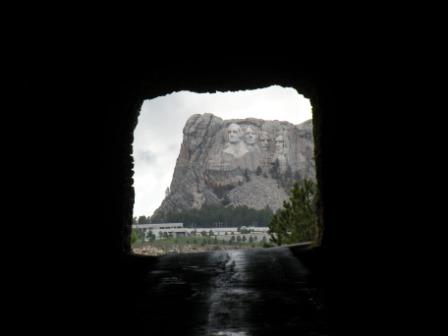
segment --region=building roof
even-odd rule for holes
[[[181,228],[183,227],[183,223],[153,223],[151,224],[135,224],[131,226],[134,228],[143,228],[154,229],[162,227],[172,227]]]

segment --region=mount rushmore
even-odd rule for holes
[[[187,121],[183,131],[183,140],[171,184],[161,205],[154,213],[153,218],[163,218],[164,213],[175,212],[194,208],[199,209],[204,205],[238,206],[243,205],[256,209],[262,209],[268,206],[274,211],[278,209],[288,197],[288,192],[295,180],[305,178],[315,180],[314,145],[311,119],[297,126],[285,121],[267,121],[255,118],[224,120],[212,114],[193,114]]]

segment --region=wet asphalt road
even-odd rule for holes
[[[143,282],[134,286],[131,290],[134,300],[128,310],[142,334],[155,335],[312,335],[327,335],[321,307],[313,291],[307,284],[307,271],[296,257],[292,255],[288,248],[270,248],[172,255],[160,257],[156,263],[144,271]]]

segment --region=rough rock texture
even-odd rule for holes
[[[295,179],[307,178],[315,180],[314,147],[311,119],[297,126],[283,121],[267,121],[253,118],[232,120],[224,120],[211,114],[195,114],[188,119],[183,131],[183,141],[171,184],[170,191],[154,214],[156,218],[164,213],[217,204],[230,205],[245,205],[252,208],[261,209],[268,206],[274,211],[279,208],[287,197],[287,189]]]

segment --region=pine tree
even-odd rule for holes
[[[275,179],[278,179],[280,175],[280,164],[278,159],[277,159],[272,163],[271,164],[272,166],[270,170],[271,177]]]
[[[250,177],[248,169],[245,169],[244,171],[244,175],[246,182],[249,182],[250,181]]]
[[[269,233],[273,242],[278,245],[295,243],[309,241],[315,241],[317,238],[317,219],[315,205],[317,190],[315,183],[309,180],[303,180],[300,184],[296,182],[292,190],[289,200],[283,203],[283,208],[278,210],[273,217],[269,226]]]
[[[227,194],[224,194],[222,201],[222,205],[225,206],[231,203],[231,202]]]

